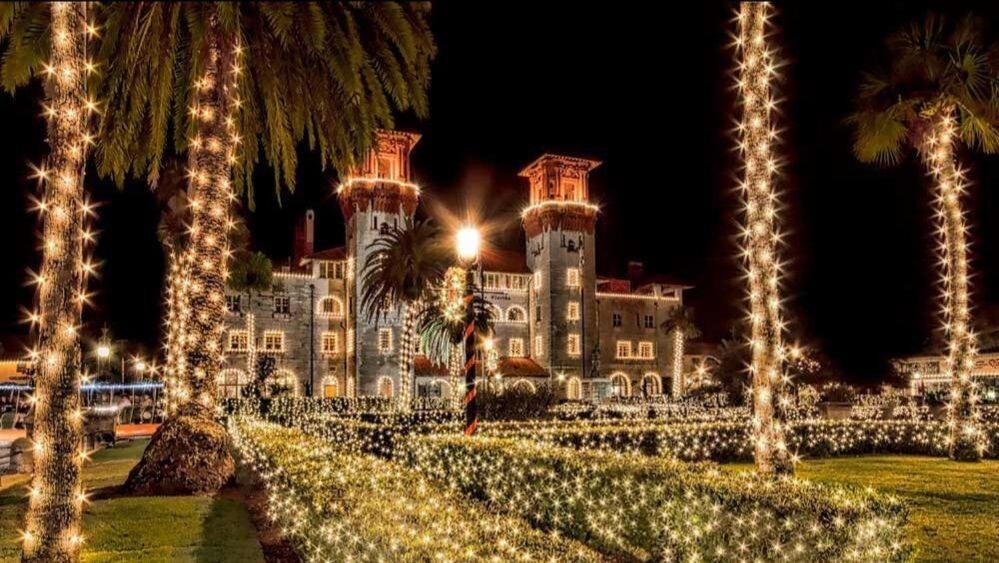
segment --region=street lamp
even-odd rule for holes
[[[458,257],[462,262],[469,263],[474,263],[478,258],[481,242],[481,234],[477,228],[470,226],[463,226],[457,232],[455,236],[456,249]]]
[[[476,372],[476,338],[473,296],[475,282],[474,277],[474,265],[478,261],[481,242],[481,235],[478,229],[468,225],[464,225],[455,234],[455,248],[457,256],[465,270],[465,290],[464,295],[466,327],[464,333],[465,361],[465,382],[466,386],[465,403],[465,434],[469,436],[473,435],[477,429]]]
[[[96,349],[96,354],[99,359],[103,360],[107,360],[111,354],[111,350],[109,345],[101,343],[103,344],[98,345]]]

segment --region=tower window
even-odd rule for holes
[[[484,279],[483,284],[485,289],[498,289],[500,285],[499,282],[499,274],[495,273],[484,273]]]
[[[246,352],[249,348],[249,339],[248,332],[244,330],[234,330],[229,332],[228,347],[228,351],[233,352]]]
[[[232,313],[236,313],[240,312],[241,308],[241,295],[226,295],[226,307],[227,311]]]
[[[580,334],[569,334],[567,342],[567,353],[571,356],[580,356]]]
[[[638,354],[639,358],[646,359],[654,359],[654,346],[652,342],[644,341],[638,343]]]
[[[570,301],[567,306],[567,320],[572,321],[576,321],[580,320],[580,303],[576,301]]]
[[[508,355],[511,357],[524,357],[524,343],[523,339],[519,338],[512,338],[509,340],[508,351]]]
[[[618,327],[622,326],[622,317],[620,313],[619,312],[615,312],[613,313],[612,314],[612,324],[614,327]]]
[[[534,344],[534,355],[537,357],[542,357],[544,352],[543,347],[543,337],[539,335],[535,337]]]
[[[533,281],[535,289],[540,289],[542,284],[542,274],[541,270],[539,270],[534,272],[533,277]]]
[[[263,352],[280,353],[285,351],[284,342],[284,333],[280,331],[265,331],[263,334]]]
[[[524,310],[520,307],[515,305],[510,307],[507,311],[506,316],[506,320],[510,322],[526,322],[526,314]]]
[[[617,341],[616,346],[616,359],[630,359],[632,356],[632,343],[629,341]]]
[[[566,272],[566,279],[568,287],[580,287],[580,273],[578,268],[568,268]]]
[[[387,179],[393,179],[392,170],[392,162],[391,157],[383,156],[377,158],[377,167],[376,174],[378,178]]]
[[[378,349],[379,353],[384,354],[392,353],[392,330],[389,328],[380,328],[378,335]]]
[[[644,318],[644,327],[647,328],[654,328],[654,316],[652,315],[645,315]]]
[[[338,335],[333,332],[325,332],[322,334],[321,345],[322,353],[325,355],[334,355],[339,353],[339,348]]]
[[[323,317],[334,318],[338,318],[343,316],[343,303],[335,296],[326,296],[320,299],[318,309],[318,314]]]
[[[273,309],[274,313],[279,314],[290,314],[290,297],[285,295],[280,296],[274,296],[274,305]]]

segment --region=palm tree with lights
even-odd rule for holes
[[[364,288],[361,298],[361,311],[370,318],[386,318],[401,308],[404,321],[402,329],[399,363],[401,402],[404,409],[409,407],[412,388],[411,377],[417,342],[415,324],[423,304],[440,285],[449,262],[450,252],[441,240],[439,229],[429,221],[417,221],[407,220],[403,227],[394,227],[373,241],[362,274],[362,284]]]
[[[687,340],[695,339],[701,336],[701,332],[695,321],[693,309],[681,305],[671,310],[667,319],[661,326],[665,331],[673,333],[674,343],[673,357],[674,363],[673,367],[674,377],[673,381],[674,387],[674,394],[678,395],[683,390],[685,383],[683,377],[684,348]]]
[[[80,467],[86,457],[82,440],[82,415],[78,391],[82,371],[80,332],[83,305],[87,302],[86,279],[94,270],[84,253],[93,236],[85,226],[92,212],[84,190],[84,168],[93,140],[88,127],[98,105],[88,95],[88,81],[95,69],[87,52],[96,30],[91,21],[87,2],[7,3],[0,5],[0,44],[3,52],[0,81],[9,93],[40,77],[44,87],[43,112],[47,120],[47,139],[50,150],[44,165],[36,170],[40,193],[36,204],[43,221],[41,268],[34,280],[38,287],[37,309],[29,318],[38,331],[38,346],[33,354],[37,363],[33,409],[34,473],[23,535],[22,561],[70,561],[78,559],[82,538],[80,523],[85,494],[80,477]]]
[[[429,67],[435,48],[429,27],[427,3],[144,2],[104,4],[101,9],[107,30],[98,61],[107,72],[100,94],[109,101],[96,154],[98,170],[121,184],[128,176],[144,176],[155,184],[168,153],[186,154],[191,216],[185,252],[179,254],[170,274],[181,277],[175,322],[184,329],[174,348],[184,371],[168,382],[176,416],[161,426],[160,433],[177,439],[154,439],[128,482],[149,484],[184,469],[169,466],[170,454],[184,447],[179,441],[200,429],[223,436],[214,420],[217,377],[221,369],[225,287],[234,201],[242,194],[253,208],[254,194],[253,173],[262,156],[273,170],[275,190],[294,189],[299,141],[320,154],[321,165],[346,170],[361,160],[373,143],[375,128],[392,126],[393,112],[411,110],[418,116],[427,115]],[[231,464],[220,443],[210,454],[224,456],[219,465]],[[185,424],[189,432],[167,432],[172,424]]]
[[[859,90],[854,113],[847,119],[854,128],[853,152],[860,161],[888,165],[899,164],[908,148],[914,149],[935,185],[942,286],[943,327],[948,343],[946,370],[951,379],[949,454],[952,459],[974,461],[982,456],[983,439],[976,408],[977,392],[970,375],[976,353],[976,343],[970,312],[967,228],[961,200],[966,188],[965,172],[958,162],[958,147],[994,154],[999,148],[999,50],[985,39],[980,26],[970,17],[954,22],[931,15],[900,30],[889,38],[885,54],[886,66],[882,71],[865,74]]]

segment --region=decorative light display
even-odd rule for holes
[[[415,356],[417,339],[415,337],[416,316],[422,307],[419,301],[411,303],[404,303],[400,304],[404,321],[401,331],[401,337],[399,357],[399,374],[400,388],[399,401],[403,409],[410,409],[411,396],[413,361]]]
[[[240,142],[234,115],[241,104],[238,93],[241,70],[242,45],[218,30],[219,22],[213,18],[208,24],[212,29],[206,35],[208,54],[202,76],[195,84],[196,91],[190,111],[196,135],[190,140],[188,170],[192,222],[188,231],[189,243],[180,263],[181,276],[177,320],[183,327],[167,356],[176,358],[168,380],[173,413],[206,414],[214,411],[216,379],[222,363],[225,305],[224,301],[229,253],[229,232],[236,224],[229,217],[230,204],[236,199],[231,184],[231,172]]]
[[[684,352],[685,334],[681,328],[675,328],[673,338],[673,367],[672,394],[679,397],[683,392],[685,386],[684,375]]]
[[[165,411],[169,414],[174,413],[183,398],[190,396],[190,391],[185,382],[186,366],[186,331],[189,309],[186,305],[187,299],[187,292],[190,286],[190,278],[187,274],[192,256],[189,249],[171,249],[166,294],[166,332],[164,345],[166,360],[164,368],[164,380],[166,384],[164,399]]]
[[[230,434],[244,464],[260,477],[269,495],[268,512],[306,561],[378,561],[382,560],[441,561],[602,561],[601,555],[578,542],[533,528],[521,519],[492,512],[414,470],[369,456],[354,454],[296,430],[240,418],[230,423]]]
[[[77,561],[82,542],[81,513],[86,496],[81,479],[81,466],[87,455],[82,442],[83,411],[80,407],[81,355],[80,331],[82,308],[88,301],[86,278],[94,273],[95,265],[83,254],[95,237],[85,226],[94,209],[85,199],[83,182],[86,157],[94,141],[87,126],[98,105],[87,97],[87,78],[96,68],[88,58],[87,41],[97,31],[89,22],[86,2],[54,2],[50,4],[51,59],[45,66],[45,113],[50,150],[46,165],[36,171],[42,194],[36,203],[43,222],[42,266],[34,281],[38,287],[38,310],[29,316],[39,333],[38,347],[30,354],[37,367],[33,405],[34,472],[29,491],[29,499],[22,544],[22,561]]]
[[[783,370],[782,322],[780,308],[779,284],[780,266],[778,251],[780,237],[776,228],[778,200],[772,182],[778,166],[771,147],[778,141],[777,131],[771,125],[771,114],[776,104],[772,92],[771,81],[777,73],[773,55],[766,41],[770,4],[762,2],[741,2],[738,19],[740,32],[735,45],[740,56],[738,81],[742,106],[742,120],[739,126],[740,142],[739,146],[743,160],[743,178],[741,186],[745,199],[744,253],[748,269],[752,361],[751,365],[754,438],[757,468],[761,473],[774,474],[793,473],[793,465],[784,436],[784,425],[780,404],[783,399],[786,376]]]
[[[936,203],[938,211],[941,262],[943,267],[942,284],[944,331],[948,339],[948,354],[944,364],[944,371],[951,381],[951,396],[948,408],[950,433],[948,440],[950,458],[974,462],[981,457],[985,446],[982,436],[976,405],[978,398],[977,384],[971,378],[976,352],[976,339],[970,321],[967,227],[961,205],[961,198],[965,190],[964,173],[957,164],[954,149],[955,138],[958,133],[953,107],[938,108],[938,114],[931,119],[932,129],[923,146],[922,154],[937,185]]]

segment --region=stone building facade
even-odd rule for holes
[[[484,248],[479,258],[479,284],[494,313],[493,347],[499,359],[489,384],[530,389],[549,381],[570,399],[682,394],[684,381],[677,373],[673,334],[662,328],[671,311],[682,304],[686,285],[662,276],[647,276],[633,263],[627,279],[608,278],[597,275],[594,232],[599,210],[589,200],[589,174],[600,162],[546,153],[521,171],[529,186],[528,204],[522,215],[527,244],[524,253]],[[400,389],[399,351],[403,336],[401,310],[374,320],[360,314],[361,275],[372,241],[414,215],[421,191],[411,180],[408,155],[419,138],[418,134],[384,131],[368,157],[337,189],[346,225],[346,246],[317,251],[313,247],[314,215],[308,211],[297,231],[293,267],[276,273],[272,292],[256,294],[228,293],[226,368],[221,375],[224,393],[234,396],[247,383],[259,353],[274,356],[277,376],[300,394],[323,396],[396,396]],[[416,396],[447,396],[450,392],[447,370],[418,355],[409,378]]]

